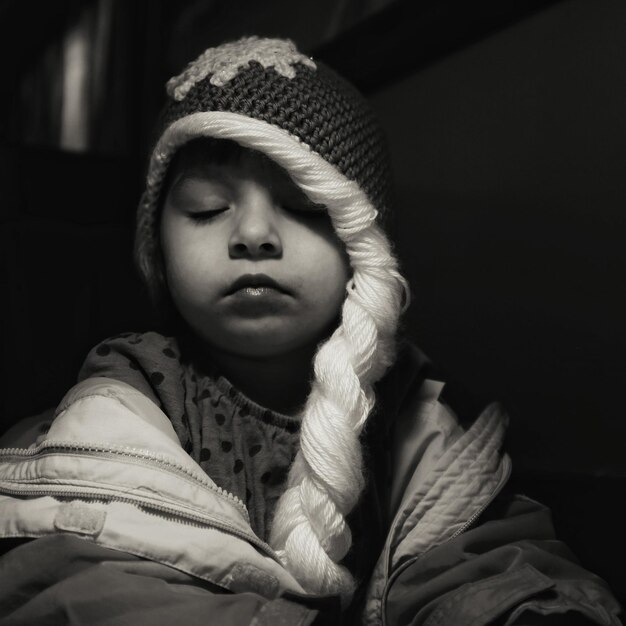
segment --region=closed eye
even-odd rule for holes
[[[310,218],[317,218],[329,215],[328,214],[324,206],[312,204],[297,204],[283,205],[283,209],[287,212],[303,217]]]
[[[201,223],[209,221],[224,212],[229,208],[227,207],[222,207],[222,208],[210,210],[203,211],[193,212],[188,213],[188,217],[194,221],[194,222]]]

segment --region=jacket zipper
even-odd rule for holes
[[[463,526],[453,533],[446,543],[454,539],[469,529],[486,509],[493,501],[509,478],[511,473],[511,462],[507,456],[505,456],[503,473],[494,490],[487,501],[473,513],[463,525]]]
[[[144,462],[164,468],[168,471],[181,475],[192,478],[204,486],[237,506],[249,521],[247,508],[237,496],[199,476],[182,465],[167,459],[161,455],[155,454],[145,449],[131,448],[120,446],[105,446],[59,441],[45,441],[33,449],[19,448],[10,448],[0,449],[0,458],[16,456],[21,458],[56,452],[69,453],[92,454],[105,458],[117,458],[121,456],[139,459]]]
[[[440,545],[444,545],[461,535],[470,528],[494,500],[500,492],[510,477],[512,466],[509,457],[505,455],[503,459],[504,468],[498,482],[487,501],[476,510],[461,527]],[[388,591],[395,580],[400,574],[417,561],[426,553],[424,551],[408,560],[393,573],[386,583],[381,599],[381,620],[382,626],[386,626],[386,600]]]
[[[76,453],[84,455],[92,455],[99,458],[113,458],[128,457],[137,459],[144,463],[163,468],[170,472],[190,478],[219,495],[238,507],[249,523],[248,509],[237,496],[199,476],[181,465],[144,449],[130,448],[119,446],[104,446],[57,441],[45,441],[35,448],[10,448],[0,449],[0,462],[8,457],[26,458],[49,453]],[[246,533],[228,524],[217,521],[201,513],[188,510],[183,511],[179,507],[155,502],[149,499],[138,496],[124,496],[111,494],[101,490],[68,486],[51,485],[45,488],[12,487],[3,485],[0,477],[0,493],[19,496],[41,496],[56,495],[64,497],[87,497],[106,502],[116,501],[142,505],[169,515],[209,527],[213,527],[251,542],[279,563],[282,563],[272,548],[252,533]]]
[[[109,494],[93,490],[84,490],[74,487],[67,487],[53,486],[49,489],[29,489],[10,487],[0,484],[0,493],[22,497],[27,496],[49,496],[90,498],[94,500],[108,502],[120,502],[144,506],[169,516],[204,526],[217,529],[252,543],[277,562],[281,563],[278,557],[270,546],[253,535],[239,530],[231,525],[208,518],[202,514],[189,511],[182,511],[177,507],[154,502],[137,496],[132,497]]]

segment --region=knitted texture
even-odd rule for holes
[[[284,564],[306,590],[315,593],[339,593],[347,599],[355,585],[350,573],[340,563],[352,543],[346,516],[356,504],[365,482],[359,436],[375,402],[373,386],[395,359],[395,337],[400,311],[408,302],[408,289],[377,218],[388,204],[389,175],[382,134],[367,103],[350,85],[320,64],[301,57],[291,42],[249,38],[208,51],[168,84],[172,98],[164,111],[160,137],[152,154],[146,188],[138,214],[135,255],[141,273],[148,284],[154,278],[160,252],[157,211],[163,182],[173,155],[184,144],[198,137],[233,140],[243,147],[260,151],[285,170],[313,203],[326,207],[338,237],[345,245],[352,271],[342,310],[341,324],[314,356],[314,380],[302,415],[300,450],[289,472],[287,489],[278,502],[269,540]]]
[[[199,111],[231,112],[264,121],[288,131],[334,166],[349,179],[356,181],[365,192],[379,212],[385,213],[390,200],[390,178],[385,141],[377,120],[364,98],[347,82],[321,63],[295,53],[295,47],[281,50],[287,58],[297,62],[289,66],[282,57],[281,64],[263,65],[272,61],[266,47],[257,52],[258,45],[269,40],[247,39],[208,50],[181,75],[168,82],[169,101],[163,112],[161,122],[162,130],[178,119]],[[220,59],[212,64],[201,62],[218,55]],[[216,72],[203,75],[208,66]],[[198,77],[195,83],[189,75]],[[287,66],[291,71],[287,76]]]

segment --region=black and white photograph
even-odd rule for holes
[[[625,624],[626,372],[626,2],[613,0],[0,0],[0,626],[621,626]]]

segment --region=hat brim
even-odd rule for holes
[[[147,184],[140,208],[141,218],[153,215],[156,210],[168,166],[177,150],[189,141],[201,137],[231,140],[246,148],[253,149],[263,153],[285,170],[313,203],[326,207],[339,237],[346,243],[355,235],[375,222],[378,214],[377,210],[356,181],[350,180],[311,148],[285,130],[264,121],[229,112],[210,111],[193,113],[177,120],[170,125],[161,136],[151,156],[147,177]]]

